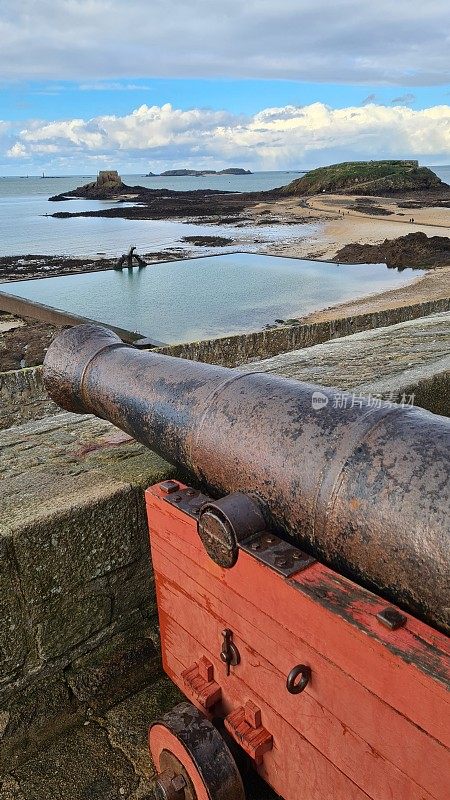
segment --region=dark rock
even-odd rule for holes
[[[96,180],[72,191],[53,196],[48,199],[51,201],[58,201],[65,200],[71,197],[81,197],[91,199],[107,199],[115,196],[124,190],[125,186],[122,181],[117,171],[113,170],[109,171],[100,171]]]
[[[162,176],[187,176],[200,177],[208,175],[242,175],[253,174],[249,171],[241,168],[228,168],[219,171],[213,170],[176,169],[168,170],[160,174]]]
[[[196,246],[215,247],[222,247],[231,245],[233,243],[233,239],[224,237],[216,236],[187,236],[182,238],[182,241],[192,244]]]
[[[342,248],[336,255],[335,260],[345,263],[385,263],[391,267],[413,267],[428,268],[446,264],[450,264],[450,237],[428,237],[422,232],[417,232],[392,240],[387,239],[380,245],[361,244],[357,243],[349,244]]]

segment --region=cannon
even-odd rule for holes
[[[244,789],[236,762],[251,766],[285,800],[340,798],[443,800],[448,797],[446,763],[449,741],[448,713],[449,549],[448,521],[449,421],[420,409],[381,402],[368,406],[361,398],[336,404],[334,391],[262,373],[241,371],[133,349],[107,329],[84,324],[61,333],[50,346],[44,363],[44,382],[51,397],[67,411],[91,413],[108,420],[179,467],[185,481],[165,481],[147,490],[146,501],[161,630],[164,669],[190,700],[150,726],[149,745],[158,770],[157,793],[162,800],[244,800]]]

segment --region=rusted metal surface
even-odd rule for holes
[[[166,498],[167,502],[192,517],[198,520],[200,515],[200,511],[203,505],[211,499],[207,496],[192,488],[188,487],[177,491],[171,491],[167,493]]]
[[[238,556],[238,543],[265,529],[265,520],[257,502],[242,492],[237,492],[221,498],[215,502],[209,500],[201,507],[198,523],[198,532],[206,550],[212,559],[220,566],[231,568],[236,563]]]
[[[377,615],[377,620],[387,628],[390,630],[396,630],[399,628],[404,626],[407,622],[407,617],[399,612],[396,608],[388,607],[380,611]]]
[[[254,536],[240,544],[240,549],[244,550],[254,556],[260,561],[273,569],[280,574],[286,577],[305,569],[316,561],[314,557],[287,542],[270,532],[266,531]]]
[[[311,669],[308,665],[301,664],[293,668],[288,675],[286,683],[286,687],[289,693],[294,695],[301,694],[305,689],[311,679]]]
[[[106,329],[86,325],[63,332],[50,347],[45,361],[44,379],[51,397],[67,410],[92,413],[107,419],[172,462],[188,469],[215,496],[242,491],[257,498],[269,527],[294,538],[315,556],[443,629],[449,631],[449,496],[448,492],[450,421],[416,408],[403,408],[382,403],[380,407],[333,407],[335,394],[332,389],[321,389],[329,402],[317,411],[312,407],[312,394],[318,387],[265,374],[239,372],[216,366],[134,350]]]
[[[239,665],[241,660],[240,653],[233,640],[233,632],[229,629],[224,629],[222,632],[223,641],[222,648],[220,652],[220,659],[226,666],[226,673],[228,677],[231,672],[231,666],[235,667]]]

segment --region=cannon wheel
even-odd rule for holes
[[[162,718],[151,725],[149,732],[149,746],[151,755],[158,773],[155,787],[158,800],[245,800],[245,794],[240,774],[230,750],[217,729],[191,704],[186,702],[180,704]]]

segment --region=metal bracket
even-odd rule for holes
[[[198,519],[200,509],[204,503],[208,502],[211,498],[194,489],[189,487],[185,488],[180,488],[179,484],[175,481],[164,481],[158,485],[165,495],[164,500],[168,503],[195,519]]]
[[[236,543],[236,547],[248,553],[284,577],[288,577],[307,568],[318,560],[312,556],[267,530],[261,530]],[[164,495],[164,500],[184,513],[199,521],[201,508],[209,503],[214,509],[214,502],[211,498],[192,488],[180,488],[178,481],[168,480],[158,484]],[[224,497],[222,501],[217,501],[216,505],[219,507],[220,503],[228,503],[224,506],[227,510],[229,504],[234,503],[237,509],[237,521],[239,517],[239,501],[242,496],[249,503],[253,502],[245,495],[237,494]],[[249,514],[247,506],[243,506],[243,510],[248,512],[245,520],[248,525]],[[235,558],[229,563],[221,563],[222,566],[232,566],[236,559]]]
[[[289,543],[268,531],[263,531],[245,540],[239,544],[240,548],[271,568],[284,577],[289,577],[294,574],[305,569],[317,561],[315,558]]]

